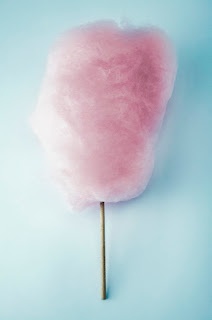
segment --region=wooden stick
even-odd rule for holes
[[[100,202],[100,219],[101,237],[101,299],[104,300],[106,299],[106,271],[105,260],[106,262],[105,255],[105,206],[104,202]]]

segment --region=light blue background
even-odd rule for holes
[[[0,0],[0,138],[1,161],[0,186],[0,320],[132,320],[212,320],[211,283],[211,227],[212,199],[211,187],[212,171],[212,80],[212,1],[199,0],[144,0],[69,1],[65,0]],[[79,215],[71,215],[60,196],[49,181],[42,150],[27,124],[27,119],[35,106],[49,48],[59,33],[72,26],[101,18],[112,18],[118,21],[128,19],[136,25],[153,24],[166,30],[176,46],[179,66],[174,93],[169,105],[156,155],[156,167],[150,184],[143,196],[129,202],[106,206],[108,292],[109,298],[106,302],[100,300],[99,235],[99,208],[92,208]]]

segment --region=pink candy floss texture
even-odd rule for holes
[[[53,175],[65,194],[72,209],[78,210],[101,201],[108,202],[116,202],[130,199],[137,196],[143,192],[152,174],[154,163],[154,152],[155,146],[166,108],[167,103],[172,93],[176,71],[176,59],[174,51],[166,35],[161,31],[155,28],[120,29],[114,22],[96,22],[70,30],[59,39],[50,53],[40,96],[36,109],[31,118],[31,124],[46,152]]]

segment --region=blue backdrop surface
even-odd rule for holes
[[[211,188],[212,172],[211,168],[212,158],[212,75],[212,1],[200,0],[150,0],[146,1],[132,0],[75,1],[61,0],[0,0],[0,7],[0,144],[1,148],[0,193],[0,320],[132,320],[212,320],[211,283],[211,219],[212,205]],[[168,108],[156,154],[156,166],[149,186],[143,195],[132,201],[106,206],[107,277],[108,293],[109,300],[100,301],[99,232],[99,208],[95,207],[73,216],[49,180],[43,153],[27,122],[36,103],[49,49],[57,36],[66,29],[79,24],[99,19],[114,19],[119,22],[128,20],[136,25],[156,25],[167,31],[176,47],[179,67],[174,92]]]

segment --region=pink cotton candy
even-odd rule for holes
[[[32,126],[44,147],[50,163],[53,175],[65,193],[72,208],[81,209],[87,206],[101,201],[108,202],[116,202],[130,199],[137,196],[144,191],[152,173],[154,162],[154,150],[155,144],[165,111],[167,102],[171,96],[176,72],[176,58],[172,47],[166,35],[161,31],[155,28],[121,29],[113,22],[98,22],[70,30],[59,39],[50,53],[46,73],[37,107],[32,117]]]

